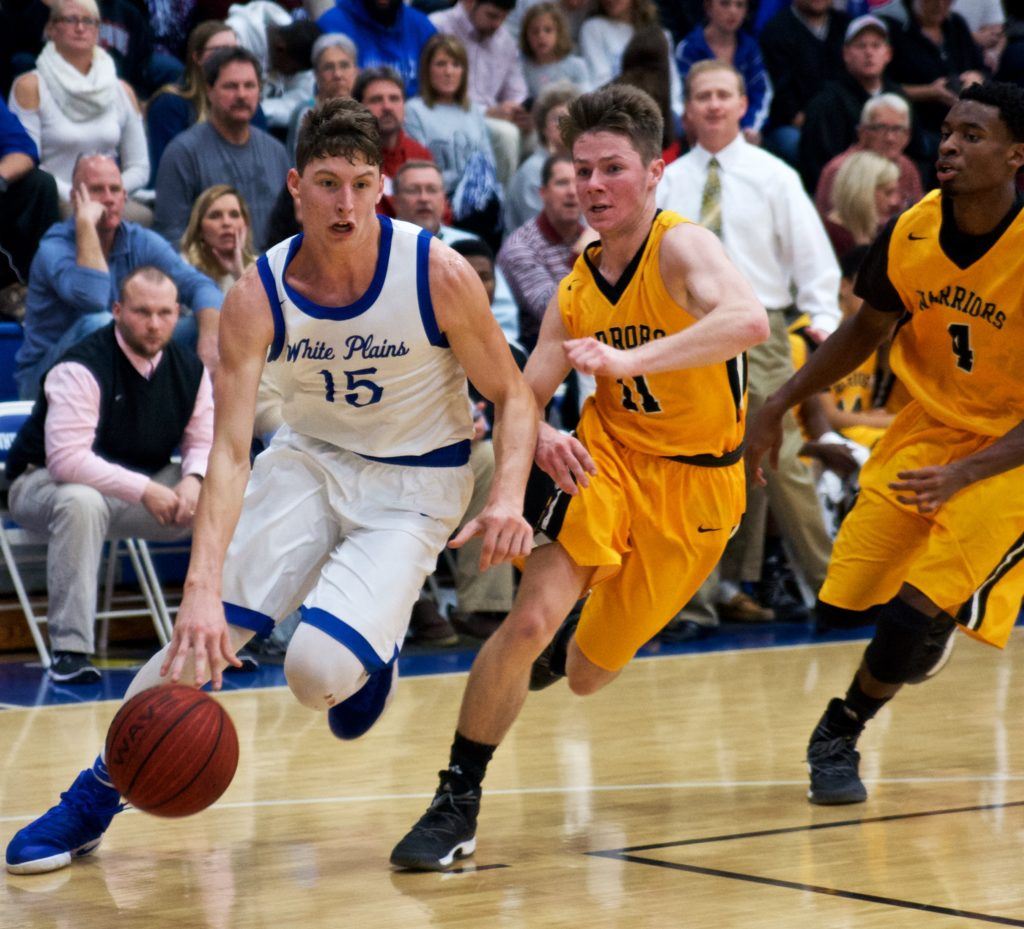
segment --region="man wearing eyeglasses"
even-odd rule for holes
[[[857,131],[857,140],[844,151],[832,158],[822,170],[815,192],[815,204],[823,217],[833,209],[832,192],[835,179],[842,164],[853,153],[867,150],[882,155],[895,163],[899,170],[897,188],[901,196],[902,208],[910,207],[924,195],[920,172],[916,164],[904,153],[911,138],[911,117],[909,103],[897,94],[885,93],[872,98],[864,105]]]
[[[884,21],[872,15],[865,15],[852,20],[845,34],[843,53],[843,72],[839,79],[827,82],[808,105],[799,149],[799,170],[807,191],[814,192],[821,171],[829,160],[843,151],[856,140],[858,124],[865,102],[881,93],[895,93],[903,96],[899,85],[886,78],[884,72],[892,57],[888,29]]]
[[[431,162],[411,160],[404,163],[396,173],[393,182],[393,202],[396,218],[416,224],[428,230],[447,245],[470,238],[477,238],[473,233],[443,223],[448,206],[440,170]],[[500,269],[496,269],[496,292],[491,309],[508,340],[518,341],[519,335],[518,310],[510,288]]]

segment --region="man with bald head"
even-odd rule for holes
[[[177,286],[161,269],[145,264],[127,273],[112,309],[112,321],[71,347],[45,374],[32,414],[15,437],[7,459],[10,509],[16,520],[27,528],[47,534],[48,633],[53,654],[49,677],[60,684],[82,684],[99,681],[100,673],[88,660],[94,649],[97,579],[105,540],[129,537],[169,541],[189,535],[212,440],[213,406],[210,378],[194,353],[171,340],[179,314]],[[175,449],[181,449],[181,462],[170,461]]]
[[[204,364],[213,372],[217,361],[217,331],[222,295],[215,283],[183,261],[170,244],[157,234],[123,218],[126,193],[117,163],[105,154],[82,157],[73,170],[72,216],[52,226],[45,234],[30,269],[24,324],[25,340],[17,355],[15,376],[21,399],[35,399],[42,376],[70,346],[111,321],[111,310],[124,280],[137,266],[155,265],[175,283],[182,303],[192,309],[193,316],[180,320],[174,338],[194,346]]]

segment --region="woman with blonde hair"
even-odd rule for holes
[[[882,226],[897,213],[903,204],[898,186],[899,170],[895,163],[871,151],[855,152],[845,160],[836,177],[832,193],[834,207],[825,218],[825,226],[837,256],[841,258],[855,246],[869,244],[874,240]]]
[[[55,178],[63,211],[69,211],[72,198],[71,180],[77,157],[85,153],[107,154],[118,159],[127,193],[142,187],[149,176],[149,160],[139,105],[131,88],[117,77],[112,57],[98,45],[100,15],[95,0],[53,0],[45,33],[48,40],[38,57],[36,69],[18,77],[12,86],[10,107],[38,147],[41,168]]]
[[[479,170],[482,165],[497,185],[493,150],[482,108],[471,103],[468,97],[468,58],[465,47],[457,37],[437,32],[426,43],[421,53],[419,68],[419,96],[407,101],[405,109],[405,131],[430,150],[437,167],[441,170],[445,189],[460,220],[455,201],[456,190],[469,169]]]
[[[215,281],[225,293],[240,276],[244,270],[255,262],[249,209],[244,199],[235,188],[221,183],[205,189],[195,201],[181,244],[181,254],[185,261]]]

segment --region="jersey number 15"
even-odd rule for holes
[[[350,392],[344,394],[344,401],[354,407],[365,407],[380,402],[383,394],[383,388],[378,384],[364,376],[376,374],[378,369],[374,367],[342,371],[346,378],[345,389]],[[323,376],[325,384],[325,400],[331,403],[335,402],[336,391],[334,378],[331,372],[325,369],[318,372]]]

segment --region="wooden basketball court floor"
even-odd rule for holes
[[[221,696],[238,727],[242,750],[239,772],[222,802],[190,820],[159,820],[131,810],[117,817],[98,853],[58,873],[0,881],[0,926],[22,929],[172,929],[312,929],[316,927],[485,929],[731,927],[935,929],[993,925],[1024,926],[1024,675],[1019,669],[1023,634],[1018,631],[1004,654],[962,638],[951,663],[934,682],[906,691],[873,722],[861,744],[869,801],[859,806],[819,808],[806,803],[805,741],[829,697],[844,689],[864,643],[853,642],[639,659],[606,691],[581,701],[560,685],[533,696],[488,773],[476,857],[452,874],[395,873],[386,862],[391,847],[426,806],[448,748],[465,674],[403,679],[393,707],[369,736],[352,744],[332,739],[322,718],[300,707],[285,689],[240,690]],[[0,829],[3,839],[51,804],[100,745],[115,701],[0,711]]]

